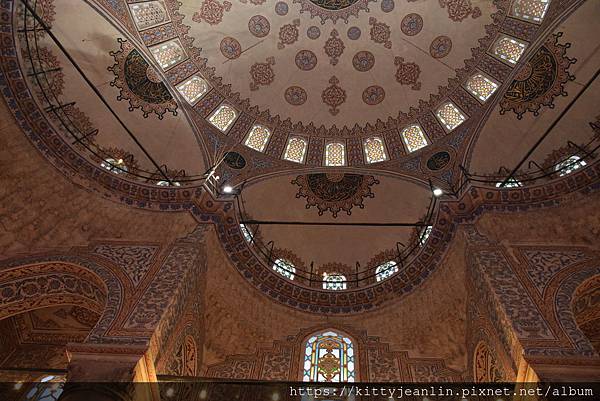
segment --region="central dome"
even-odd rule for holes
[[[374,125],[378,120],[399,119],[412,108],[416,108],[465,70],[465,61],[472,57],[472,49],[479,45],[478,39],[486,36],[485,25],[492,22],[491,16],[496,9],[492,2],[477,2],[478,8],[469,0],[417,1],[382,0],[378,2],[367,0],[281,0],[276,2],[261,0],[246,0],[238,2],[223,0],[186,0],[178,11],[184,15],[183,24],[190,27],[189,34],[195,39],[193,44],[201,48],[199,53],[213,73],[208,79],[218,88],[225,87],[224,99],[247,99],[249,105],[277,120],[323,129]]]

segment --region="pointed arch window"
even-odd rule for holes
[[[515,65],[518,61],[524,52],[527,46],[526,43],[511,37],[503,35],[497,39],[492,48],[493,55],[498,58],[511,64],[511,65]]]
[[[327,273],[323,273],[323,289],[328,290],[343,290],[347,289],[347,280],[345,276],[341,274],[337,273],[333,273],[329,274]]]
[[[558,172],[560,177],[564,176],[571,173],[576,170],[586,166],[587,164],[582,158],[576,155],[574,155],[559,163],[555,167],[555,171]]]
[[[402,131],[401,135],[404,142],[409,152],[413,152],[418,150],[428,145],[428,142],[424,133],[420,126],[416,124],[413,124]]]
[[[389,261],[377,266],[375,273],[376,273],[376,281],[379,282],[384,280],[390,277],[394,274],[398,272],[398,264],[394,261]]]
[[[522,19],[539,23],[542,21],[548,9],[551,0],[515,0],[512,7],[511,12],[512,15]]]
[[[295,267],[291,262],[283,258],[279,258],[274,261],[273,268],[276,272],[289,279],[293,280],[295,275],[294,275],[296,271]]]
[[[308,145],[307,141],[303,138],[299,137],[289,137],[288,141],[284,155],[284,159],[290,161],[298,163],[304,163],[304,161]]]
[[[500,181],[495,184],[496,187],[499,188],[517,188],[522,186],[523,184],[515,178],[513,177],[511,177],[506,183],[503,187],[502,184],[505,181]]]
[[[345,166],[345,147],[343,143],[336,142],[332,142],[327,144],[325,150],[325,166]]]
[[[248,134],[245,140],[244,145],[259,152],[263,152],[265,149],[271,135],[271,131],[267,128],[261,125],[254,125]]]
[[[115,174],[124,174],[128,172],[128,168],[123,159],[105,158],[100,164],[100,166],[109,171]]]
[[[306,341],[305,346],[303,369],[303,382],[354,382],[356,379],[356,365],[354,344],[351,339],[335,331],[326,331],[321,333],[317,333],[313,335]]]
[[[420,246],[424,246],[428,239],[432,231],[432,226],[430,225],[428,226],[427,226],[422,230],[421,231],[419,235],[419,244]]]
[[[363,145],[367,163],[373,163],[382,162],[387,160],[387,155],[385,149],[384,143],[382,139],[378,137],[372,137],[364,140]]]

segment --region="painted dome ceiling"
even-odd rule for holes
[[[497,10],[492,1],[452,0],[441,1],[371,0],[340,1],[312,0],[264,1],[189,0],[183,1],[179,10],[195,46],[201,47],[199,54],[214,71],[213,80],[219,80],[233,92],[274,117],[307,126],[349,128],[395,119],[439,91],[438,87],[447,85],[472,55],[471,48],[479,46],[478,40],[486,35],[485,25],[492,21],[491,14]]]

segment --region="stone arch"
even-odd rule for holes
[[[572,308],[577,326],[584,334],[590,342],[596,353],[600,353],[600,274],[597,274],[586,280],[576,288],[572,301]]]
[[[107,333],[123,304],[124,294],[124,286],[120,279],[107,268],[92,260],[86,258],[66,255],[44,255],[19,259],[8,259],[0,262],[0,319],[12,316],[32,310],[50,306],[71,305],[81,306],[99,313],[100,318],[90,333],[86,341],[91,342],[100,342]]]
[[[579,356],[590,357],[598,356],[598,351],[595,350],[590,340],[578,325],[574,301],[589,284],[599,282],[600,270],[600,266],[593,265],[589,265],[576,270],[564,278],[560,283],[554,298],[554,314],[561,327],[569,338],[574,348],[574,354]]]

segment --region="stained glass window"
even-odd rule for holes
[[[378,282],[384,280],[389,277],[398,272],[398,267],[396,262],[394,261],[389,261],[377,266],[377,267],[375,271],[376,275],[376,281]]]
[[[372,137],[366,139],[363,144],[367,163],[374,163],[381,162],[387,160],[387,157],[383,140],[377,137]]]
[[[524,52],[527,45],[523,42],[513,38],[503,35],[498,38],[492,47],[492,51],[495,56],[512,64],[516,64]]]
[[[284,159],[287,160],[299,163],[303,163],[306,153],[308,145],[307,141],[303,138],[299,137],[289,137],[284,155]]]
[[[244,143],[246,146],[262,153],[265,149],[271,134],[270,130],[263,126],[259,125],[254,125],[250,131]]]
[[[57,401],[63,391],[64,381],[64,377],[46,376],[41,379],[39,383],[35,383],[25,395],[25,400],[30,401]]]
[[[293,264],[289,261],[285,259],[279,258],[274,261],[273,268],[276,272],[289,279],[292,280],[294,279],[294,274],[296,270]]]
[[[149,49],[151,53],[163,70],[165,70],[181,61],[185,59],[185,53],[180,43],[175,38],[173,40],[160,44]]]
[[[585,167],[587,163],[577,155],[574,155],[559,163],[555,167],[555,171],[559,172],[559,176],[564,176],[571,173],[576,170],[580,168]]]
[[[495,185],[498,188],[514,188],[521,187],[522,185],[522,183],[515,178],[513,177],[511,177],[506,183],[503,187],[502,184],[504,181],[505,180],[497,182]]]
[[[425,244],[429,237],[432,231],[432,226],[427,226],[420,232],[419,237],[419,245],[422,246]]]
[[[177,86],[177,89],[187,102],[192,105],[205,94],[208,92],[209,87],[206,81],[201,77],[196,75],[185,81]]]
[[[244,238],[247,242],[252,242],[253,240],[253,235],[250,229],[244,224],[240,224],[240,229]]]
[[[515,0],[512,7],[511,12],[516,17],[531,21],[538,23],[542,21],[544,17],[549,6],[550,0]]]
[[[467,90],[481,101],[485,101],[495,92],[499,85],[487,77],[480,73],[476,73],[476,74],[470,77],[465,86]]]
[[[100,163],[100,166],[113,173],[118,174],[123,174],[128,172],[128,168],[123,159],[120,159],[108,158],[106,159]]]
[[[345,148],[344,144],[337,142],[327,143],[325,150],[325,166],[345,166]]]
[[[225,132],[231,125],[237,116],[237,112],[231,106],[223,104],[209,117],[209,122],[214,126],[223,132]]]
[[[162,0],[150,1],[132,4],[129,5],[132,15],[138,29],[139,30],[143,30],[169,21],[169,18]]]
[[[352,340],[339,333],[332,331],[328,331],[311,336],[306,342],[305,347],[303,369],[303,382],[354,382],[356,379],[355,367],[356,363],[354,346]]]
[[[436,116],[445,127],[449,130],[453,130],[461,124],[467,119],[454,104],[450,102],[446,102],[440,107],[436,111]]]
[[[323,276],[323,288],[327,290],[345,290],[347,287],[346,278],[343,274],[335,273],[330,274],[324,273]]]
[[[403,140],[409,152],[413,152],[418,150],[428,145],[428,143],[424,133],[420,126],[415,124],[404,129],[401,134]]]

